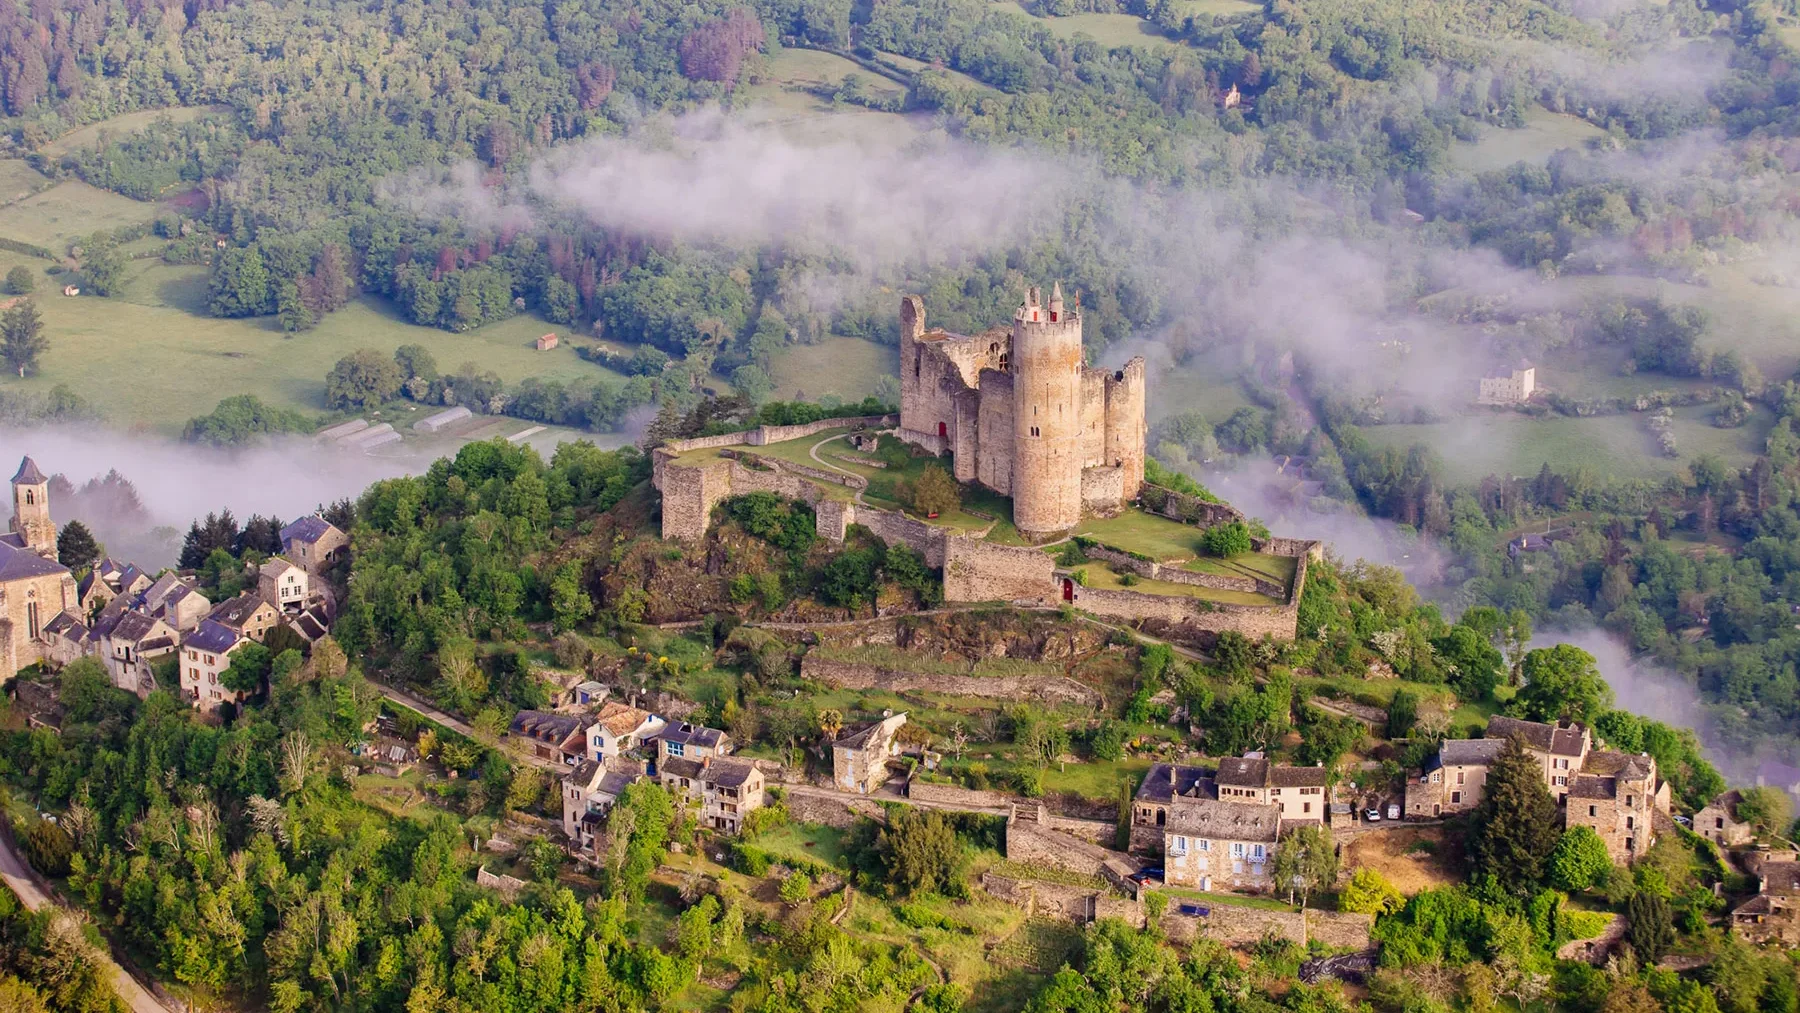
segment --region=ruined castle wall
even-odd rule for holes
[[[945,557],[945,543],[948,536],[946,530],[896,512],[860,505],[850,507],[849,522],[865,526],[874,534],[889,544],[903,543],[923,555],[928,567],[943,568]]]
[[[837,688],[864,690],[875,689],[896,692],[925,692],[1016,701],[1043,701],[1055,704],[1067,703],[1087,707],[1100,707],[1105,699],[1098,692],[1070,678],[1059,676],[1002,676],[964,675],[933,672],[916,672],[890,666],[818,658],[810,653],[802,658],[800,676]]]
[[[1085,509],[1091,512],[1111,510],[1116,511],[1124,500],[1124,474],[1122,469],[1115,467],[1089,467],[1082,470],[1080,483],[1082,504]]]
[[[842,544],[846,535],[848,525],[855,510],[854,505],[835,500],[824,499],[814,505],[815,517],[815,531],[818,536],[835,544]]]
[[[1034,549],[1000,545],[963,537],[949,537],[945,541],[944,592],[947,601],[964,602],[1029,600],[1041,604],[1052,604],[1058,593],[1054,577],[1054,561],[1049,554]]]
[[[782,460],[769,458],[743,452],[743,459],[756,462],[776,472],[802,476],[818,481],[839,485],[858,490],[867,489],[868,481],[858,475]],[[744,468],[740,465],[740,469],[760,472],[761,469]],[[806,498],[795,494],[788,494],[798,498]],[[735,454],[731,450],[725,454]]]
[[[1120,467],[1124,473],[1122,481],[1125,500],[1135,499],[1143,483],[1147,436],[1146,407],[1146,373],[1144,359],[1136,356],[1122,368],[1104,377],[1105,403],[1104,417],[1105,439],[1104,455],[1106,463]]]
[[[1158,486],[1144,485],[1140,491],[1141,502],[1147,510],[1172,519],[1204,527],[1244,520],[1244,514],[1227,504],[1206,502],[1197,498]]]
[[[667,539],[698,540],[705,535],[713,507],[731,493],[730,469],[733,462],[718,460],[699,466],[679,466],[665,461],[659,486],[662,492],[662,538]]]
[[[1045,815],[1044,824],[1051,830],[1072,836],[1088,843],[1105,848],[1111,848],[1116,838],[1115,824],[1111,822],[1053,815]]]
[[[1011,375],[997,371],[982,373],[979,406],[979,428],[986,436],[981,445],[976,466],[976,481],[1003,495],[1011,495],[1014,438],[1013,399],[1013,381]]]
[[[1136,928],[1141,928],[1146,923],[1142,902],[1094,887],[1014,878],[987,871],[981,878],[981,886],[985,892],[1038,916],[1084,924],[1094,919],[1117,918]]]
[[[957,342],[950,340],[927,340],[916,343],[913,363],[902,363],[902,369],[912,369],[915,373],[915,390],[911,400],[903,405],[901,426],[904,431],[921,433],[933,438],[940,437],[953,442],[956,417],[955,396],[971,387],[956,362],[947,353]],[[943,449],[948,449],[953,443],[946,442]]]
[[[851,427],[873,428],[892,425],[898,423],[898,415],[876,415],[841,418],[823,419],[809,423],[783,426],[763,426],[746,432],[744,442],[753,446],[763,446],[806,437],[830,430]]]
[[[969,789],[951,785],[915,780],[907,784],[907,798],[917,801],[970,810],[1005,810],[1013,800],[1002,793]]]
[[[1104,466],[1113,463],[1106,457],[1106,379],[1110,374],[1103,370],[1083,369],[1080,394],[1081,462],[1084,468]],[[1084,482],[1084,501],[1086,491]]]
[[[960,482],[972,482],[978,479],[977,467],[980,456],[979,436],[981,431],[979,424],[980,405],[986,394],[982,391],[963,391],[954,400],[956,417],[951,429],[953,450],[952,469],[954,477]]]
[[[1321,560],[1323,551],[1323,543],[1317,540],[1271,537],[1273,538],[1253,540],[1253,548],[1257,551],[1279,556],[1304,557],[1313,561]]]
[[[1300,943],[1315,938],[1331,947],[1360,950],[1368,948],[1372,919],[1368,915],[1307,909],[1303,912],[1272,910],[1204,899],[1183,897],[1170,907],[1159,924],[1171,940],[1186,943],[1203,936],[1229,945],[1251,945],[1271,934]],[[1207,914],[1203,916],[1182,913],[1183,905],[1207,909]]]

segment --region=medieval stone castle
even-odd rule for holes
[[[901,438],[937,453],[951,452],[955,479],[1013,497],[1013,523],[1023,535],[1044,535],[1068,531],[1078,524],[1083,512],[1112,512],[1136,497],[1143,480],[1146,436],[1145,363],[1140,356],[1116,372],[1085,367],[1080,307],[1067,308],[1059,284],[1045,304],[1033,287],[1010,324],[971,337],[926,328],[922,298],[908,295],[901,305]]]

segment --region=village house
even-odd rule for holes
[[[1214,778],[1217,796],[1222,801],[1248,802],[1279,807],[1281,819],[1298,822],[1322,822],[1328,813],[1324,795],[1329,773],[1322,767],[1292,766],[1273,764],[1258,752],[1246,756],[1222,759]]]
[[[274,607],[260,597],[250,592],[245,592],[215,606],[208,615],[208,619],[231,629],[239,635],[260,643],[266,639],[267,633],[279,623],[280,614]]]
[[[328,602],[318,602],[296,613],[282,615],[281,624],[299,636],[309,645],[315,644],[329,632],[332,619],[332,610]]]
[[[168,572],[157,578],[143,593],[139,610],[162,620],[175,630],[184,633],[194,628],[211,612],[212,604],[191,581],[173,572]]]
[[[587,732],[586,758],[601,762],[615,758],[643,743],[663,729],[665,722],[661,717],[619,701],[606,701],[592,717]]]
[[[1173,797],[1165,830],[1164,859],[1164,882],[1170,886],[1210,891],[1217,889],[1264,891],[1270,886],[1269,864],[1278,841],[1281,824],[1280,807],[1273,805],[1178,795]]]
[[[764,802],[764,776],[754,761],[725,756],[713,756],[706,760],[701,779],[702,791],[701,826],[734,834],[739,832],[746,814],[762,806]]]
[[[1672,824],[1669,816],[1670,786],[1658,778],[1656,761],[1647,754],[1634,755],[1608,750],[1594,751],[1571,784],[1566,803],[1565,820],[1566,827],[1589,826],[1603,839],[1615,863],[1629,863],[1644,854],[1655,843],[1658,816]]]
[[[1493,739],[1520,738],[1527,752],[1541,765],[1547,785],[1560,802],[1567,796],[1573,778],[1582,768],[1593,746],[1593,739],[1588,729],[1580,724],[1552,724],[1495,716],[1489,720],[1485,737]]]
[[[1505,739],[1445,740],[1436,755],[1427,761],[1421,774],[1407,780],[1404,805],[1407,817],[1431,818],[1463,812],[1473,808],[1481,801],[1488,771],[1505,746]]]
[[[299,519],[282,528],[279,534],[282,547],[282,555],[298,565],[314,578],[320,578],[323,574],[348,547],[348,535],[318,515],[311,515]]]
[[[1777,942],[1788,948],[1800,945],[1800,892],[1800,863],[1792,851],[1765,857],[1754,871],[1759,879],[1759,893],[1732,911],[1730,916],[1732,931],[1752,943]]]
[[[835,786],[841,790],[867,794],[877,790],[891,776],[889,761],[900,754],[898,734],[908,719],[905,712],[885,717],[880,721],[833,742],[833,773]]]
[[[60,613],[45,626],[41,634],[45,643],[44,660],[54,667],[62,667],[85,655],[88,649],[89,627],[82,623],[73,610]]]
[[[703,763],[711,757],[729,755],[734,748],[729,735],[723,731],[687,722],[668,723],[654,734],[658,768],[673,758]]]
[[[77,585],[70,571],[55,560],[56,527],[50,516],[48,480],[31,458],[25,457],[12,480],[13,508],[9,533],[0,537],[0,678],[7,677],[21,669],[50,658],[50,646],[43,629],[65,611],[79,609]]]
[[[103,639],[100,655],[116,687],[146,698],[155,688],[155,680],[150,662],[178,650],[179,633],[166,622],[141,612],[126,612],[113,623]]]
[[[643,764],[624,758],[604,763],[586,758],[563,778],[563,827],[566,835],[577,850],[587,855],[592,855],[604,816],[622,796],[626,788],[643,776]]]
[[[180,682],[183,695],[192,704],[206,711],[217,710],[224,702],[238,703],[248,696],[247,691],[232,691],[221,684],[220,677],[231,664],[230,655],[250,641],[232,629],[208,618],[184,638],[181,645]]]
[[[570,765],[578,764],[585,756],[588,729],[593,719],[585,716],[561,714],[533,710],[524,710],[517,713],[509,724],[509,734],[528,743],[532,754],[540,758]]]
[[[1723,848],[1740,846],[1750,843],[1755,837],[1753,825],[1738,818],[1737,808],[1742,799],[1740,791],[1733,789],[1714,798],[1693,817],[1693,831]]]
[[[310,594],[310,574],[283,557],[275,556],[261,564],[258,571],[258,596],[281,612],[298,611],[303,608]]]
[[[1212,783],[1212,772],[1206,768],[1157,762],[1148,771],[1134,798],[1129,848],[1133,853],[1152,854],[1162,850],[1169,808],[1175,795],[1199,791],[1207,797],[1216,797]]]

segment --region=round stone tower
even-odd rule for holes
[[[1066,531],[1078,524],[1081,514],[1082,430],[1081,409],[1083,350],[1079,311],[1066,310],[1059,284],[1054,287],[1048,305],[1041,304],[1039,289],[1029,289],[1025,302],[1015,314],[1012,342],[1014,449],[1011,487],[1014,524],[1022,534],[1039,535]]]

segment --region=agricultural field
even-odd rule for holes
[[[769,60],[764,84],[784,89],[837,88],[847,76],[854,74],[862,78],[865,89],[871,93],[904,94],[905,90],[898,82],[877,74],[847,58],[819,50],[796,48],[785,48]]]
[[[1489,475],[1533,475],[1546,463],[1558,471],[1600,470],[1621,478],[1653,478],[1679,473],[1696,455],[1714,453],[1732,467],[1746,467],[1764,443],[1773,418],[1759,407],[1747,425],[1736,429],[1719,429],[1707,422],[1713,408],[1703,405],[1675,410],[1673,426],[1680,458],[1662,457],[1641,413],[1584,418],[1555,416],[1536,418],[1509,412],[1475,413],[1439,423],[1372,426],[1361,430],[1374,444],[1402,448],[1423,442],[1433,448],[1443,460],[1448,478],[1455,483],[1473,483]]]
[[[1180,44],[1165,37],[1153,22],[1131,14],[1115,13],[1083,13],[1038,19],[1058,38],[1068,39],[1080,35],[1086,35],[1108,48],[1123,46],[1176,46]],[[1033,16],[1025,3],[1014,3],[1015,7],[1028,16]]]
[[[0,204],[6,204],[23,199],[51,181],[21,159],[0,159]]]
[[[771,370],[778,398],[794,400],[815,400],[826,395],[835,395],[847,402],[858,401],[874,393],[876,382],[883,376],[894,376],[897,372],[897,348],[859,338],[833,335],[815,344],[788,345],[774,361]]]
[[[138,201],[70,179],[0,208],[0,237],[45,247],[58,255],[65,254],[71,242],[100,230],[109,230],[150,221],[158,212],[157,205]]]
[[[64,297],[56,293],[59,279],[40,273],[39,299],[50,344],[38,373],[25,380],[0,376],[0,389],[16,385],[42,391],[62,382],[93,403],[111,423],[173,433],[190,417],[208,411],[221,397],[250,392],[277,406],[324,413],[324,376],[338,359],[361,346],[389,352],[403,343],[420,343],[431,349],[446,371],[470,361],[512,383],[532,375],[565,380],[598,375],[619,382],[620,376],[579,358],[570,345],[539,353],[530,342],[555,327],[526,314],[461,335],[403,322],[384,301],[366,297],[325,318],[315,330],[288,337],[271,319],[227,320],[196,315],[205,298],[206,268],[133,260],[127,285],[119,298]],[[20,262],[41,272],[45,262],[0,252],[0,273]],[[146,362],[154,369],[156,383],[145,384]]]
[[[137,132],[164,117],[175,123],[185,123],[206,115],[229,112],[229,106],[192,106],[144,110],[123,114],[71,131],[42,146],[41,152],[48,157],[57,158],[69,152],[91,147],[105,135],[115,136]]]
[[[1486,128],[1478,142],[1457,142],[1452,148],[1451,161],[1454,166],[1469,172],[1484,172],[1502,169],[1520,161],[1542,165],[1558,150],[1580,146],[1590,139],[1605,135],[1602,129],[1578,117],[1538,108],[1526,115],[1526,126],[1514,129]]]

